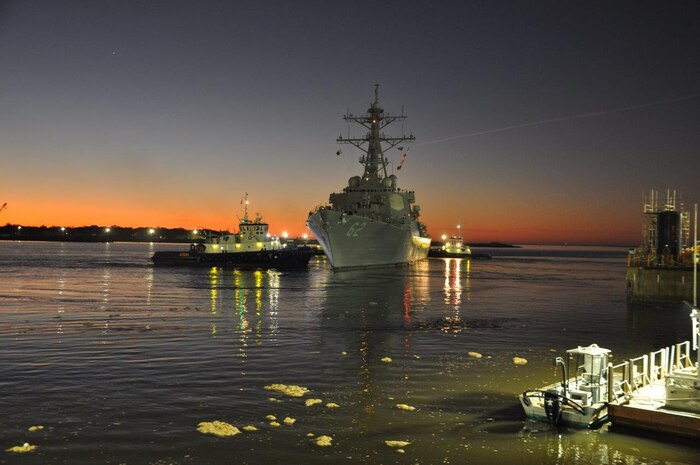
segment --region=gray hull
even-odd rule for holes
[[[321,209],[309,215],[307,224],[321,245],[333,269],[346,269],[376,267],[409,263],[426,258],[430,247],[430,238],[420,236],[415,222],[398,225],[382,222],[358,215],[345,215],[340,212],[328,209]]]

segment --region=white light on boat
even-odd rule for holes
[[[267,238],[270,238],[271,236],[270,232],[269,234],[268,232],[266,235]]]

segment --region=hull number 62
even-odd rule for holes
[[[366,227],[367,223],[365,222],[355,222],[348,230],[346,234],[347,237],[357,237],[359,236],[359,232]]]

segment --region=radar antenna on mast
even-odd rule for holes
[[[340,144],[350,144],[364,152],[359,161],[365,167],[362,179],[366,182],[374,183],[380,181],[388,176],[387,167],[388,161],[384,155],[383,143],[390,149],[403,142],[415,142],[415,137],[411,134],[407,136],[402,132],[401,136],[393,137],[387,136],[381,131],[390,124],[396,121],[403,121],[407,118],[403,113],[399,116],[385,114],[379,103],[378,94],[379,84],[375,84],[375,98],[365,115],[355,116],[348,112],[343,119],[348,122],[355,122],[369,130],[364,137],[340,137],[336,140]]]

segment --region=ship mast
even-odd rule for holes
[[[245,192],[245,195],[243,199],[242,198],[242,203],[244,203],[244,215],[242,219],[239,221],[242,223],[249,223],[248,212],[248,207],[249,203],[248,198],[248,194],[249,193]]]
[[[348,113],[342,118],[348,122],[356,122],[369,130],[364,137],[354,138],[340,136],[336,141],[340,144],[351,144],[365,153],[358,161],[364,166],[364,172],[362,178],[364,183],[375,184],[388,176],[387,169],[388,162],[383,152],[382,143],[387,144],[387,150],[403,142],[410,142],[415,141],[415,137],[411,134],[409,136],[403,135],[396,137],[388,137],[381,131],[388,125],[396,121],[402,121],[406,119],[405,115],[396,116],[385,114],[379,103],[378,96],[379,84],[375,84],[375,98],[365,115],[357,116]]]

